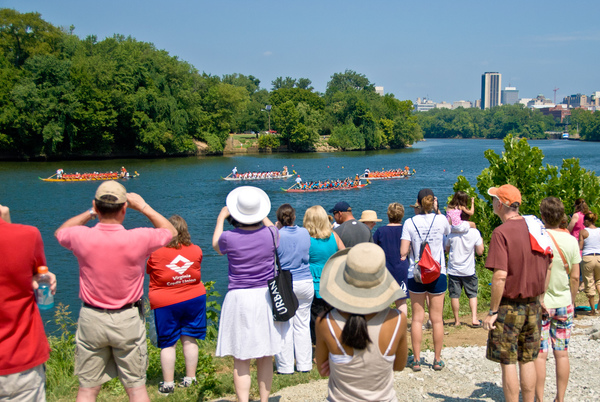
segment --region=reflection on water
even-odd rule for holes
[[[276,208],[283,203],[290,203],[297,211],[297,218],[300,225],[305,209],[318,203],[328,210],[337,202],[343,200],[349,202],[358,216],[365,209],[375,210],[385,225],[387,205],[391,202],[399,202],[406,206],[414,202],[419,188],[431,187],[442,203],[450,195],[457,176],[462,174],[475,185],[477,175],[488,165],[483,155],[485,150],[492,149],[499,153],[503,150],[503,142],[492,140],[433,140],[417,143],[413,148],[404,150],[362,151],[339,153],[273,154],[214,157],[195,157],[171,159],[155,159],[47,162],[0,162],[0,204],[10,206],[13,222],[34,225],[42,232],[49,268],[58,275],[59,288],[55,301],[70,305],[74,311],[78,308],[78,265],[73,254],[58,245],[53,233],[65,220],[89,208],[98,182],[47,183],[37,177],[49,177],[60,167],[66,172],[117,171],[124,165],[130,172],[137,171],[141,177],[124,182],[129,192],[139,193],[154,208],[166,216],[178,213],[187,220],[192,240],[203,249],[202,280],[217,280],[217,289],[224,296],[227,286],[227,258],[217,255],[211,246],[212,234],[216,218],[230,189],[247,183],[222,181],[221,177],[227,176],[235,165],[239,172],[281,170],[284,165],[296,172],[306,181],[343,178],[363,173],[365,168],[376,170],[409,167],[417,172],[411,179],[374,181],[364,189],[348,191],[290,194],[281,191],[293,185],[293,179],[250,182],[265,190],[271,199],[273,208],[269,216],[274,221]],[[558,141],[531,141],[530,145],[541,147],[546,157],[544,162],[560,166],[563,158],[579,157],[582,166],[593,171],[599,164],[600,144]],[[135,211],[129,211],[125,223],[126,228],[149,225],[147,219]],[[407,208],[407,217],[412,216],[412,210]],[[49,319],[51,315],[44,312],[44,319]]]

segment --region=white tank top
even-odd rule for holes
[[[586,227],[588,233],[588,237],[584,241],[584,246],[582,250],[582,255],[600,254],[600,228],[591,229]]]

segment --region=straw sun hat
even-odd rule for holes
[[[320,293],[323,299],[335,308],[348,313],[365,315],[378,312],[383,310],[396,300],[405,297],[405,293],[387,270],[385,262],[385,254],[382,248],[372,243],[360,243],[351,248],[342,250],[332,255],[325,265],[321,276]]]
[[[235,220],[243,224],[251,225],[262,221],[267,216],[271,209],[271,205],[269,197],[262,189],[251,186],[242,186],[236,188],[229,193],[226,199],[226,204],[230,214]]]
[[[381,222],[382,220],[377,217],[376,211],[372,210],[366,210],[362,212],[361,217],[359,220],[361,222]]]

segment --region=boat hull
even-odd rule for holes
[[[361,181],[362,180],[370,180],[368,181],[377,180],[381,180],[400,179],[407,179],[409,178],[414,174],[412,173],[408,175],[402,175],[382,177],[376,177],[370,176],[366,177],[364,174],[360,176]]]
[[[287,174],[289,175],[283,175],[272,177],[263,177],[249,178],[235,177],[237,178],[229,177],[224,177],[223,180],[230,181],[248,181],[269,180],[286,179],[294,176],[291,174]]]
[[[341,188],[337,188],[315,189],[309,189],[305,190],[299,189],[281,189],[286,192],[291,193],[306,193],[321,192],[334,191],[338,191],[357,190],[367,186],[366,184],[362,184],[358,186],[347,187]]]

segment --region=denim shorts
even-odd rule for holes
[[[413,278],[408,278],[408,290],[413,293],[420,294],[428,293],[434,295],[442,294],[446,292],[447,288],[447,276],[442,274],[438,279],[431,283],[427,284],[423,284],[419,283]]]

